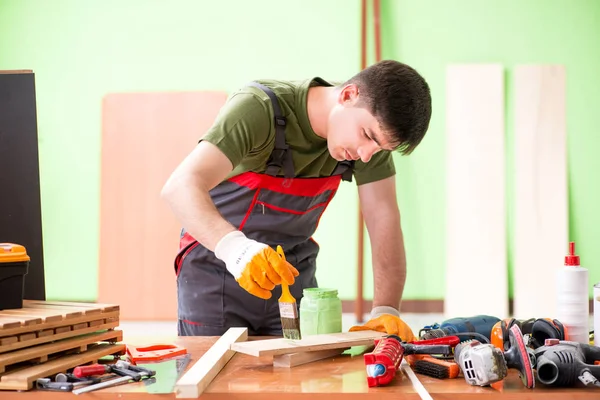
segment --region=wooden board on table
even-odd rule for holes
[[[325,359],[339,356],[348,348],[342,348],[336,349],[315,351],[295,353],[285,354],[273,356],[273,367],[283,367],[290,368],[301,365]]]
[[[231,349],[239,352],[258,357],[263,356],[271,356],[301,352],[307,352],[334,349],[343,349],[355,346],[372,345],[375,340],[386,335],[380,332],[366,330],[366,331],[345,332],[341,333],[313,335],[304,338],[300,340],[293,340],[282,338],[250,341],[242,343],[235,343],[231,345]]]
[[[47,362],[51,355],[70,350],[76,349],[81,352],[86,351],[88,346],[100,342],[118,342],[122,340],[122,331],[116,330],[108,330],[110,331],[99,332],[83,335],[62,340],[58,340],[51,343],[44,344],[0,354],[0,373],[4,373],[7,367],[20,363],[28,361],[39,363]]]
[[[87,351],[81,353],[60,357],[38,365],[12,371],[4,374],[0,376],[0,390],[28,390],[32,389],[34,383],[38,378],[42,378],[66,371],[77,366],[96,361],[100,358],[111,355],[124,355],[126,346],[123,344],[97,344],[89,347]]]
[[[177,320],[177,300],[174,261],[178,250],[181,225],[160,195],[161,190],[172,172],[194,148],[201,137],[212,124],[227,97],[225,92],[197,92],[126,93],[110,94],[104,98],[102,108],[101,192],[99,276],[98,300],[120,304],[122,318],[130,320]],[[135,286],[135,290],[122,290],[121,286],[115,284],[115,275],[122,281]],[[140,299],[144,299],[144,306],[140,308]]]
[[[553,317],[556,313],[556,302],[555,293],[557,269],[561,266],[568,251],[568,207],[565,78],[565,67],[560,65],[520,65],[515,68],[514,76],[515,114],[514,152],[515,172],[515,203],[513,256],[514,296],[514,317],[524,319],[535,317]]]
[[[229,328],[193,366],[177,381],[174,389],[177,398],[198,398],[217,375],[225,366],[233,356],[235,352],[229,348],[235,343],[247,341],[248,336],[248,332],[247,328]]]
[[[504,90],[503,67],[497,64],[468,64],[464,65],[451,65],[447,68],[446,87],[446,264],[444,312],[447,317],[455,317],[486,314],[503,318],[508,315],[508,291],[506,241],[505,157]]]

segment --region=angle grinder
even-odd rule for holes
[[[535,355],[525,345],[522,332],[517,325],[513,325],[508,331],[509,345],[505,352],[490,343],[482,343],[477,340],[468,340],[457,345],[455,349],[455,360],[460,367],[468,384],[479,386],[487,386],[495,382],[503,380],[507,376],[509,368],[518,369],[520,377],[525,387],[532,388],[536,385],[532,367],[535,363]]]

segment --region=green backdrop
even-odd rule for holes
[[[47,295],[49,299],[95,300],[97,293],[99,218],[100,105],[103,95],[113,92],[191,90],[233,90],[253,78],[300,79],[315,75],[330,79],[345,79],[360,69],[360,0],[281,0],[241,1],[156,0],[100,1],[56,0],[50,3],[32,0],[0,0],[0,69],[33,69],[36,75]],[[396,155],[398,192],[408,255],[409,269],[405,299],[438,299],[444,296],[445,223],[444,132],[445,67],[448,63],[497,62],[507,66],[507,169],[509,229],[512,215],[512,66],[522,63],[559,63],[567,65],[567,115],[569,164],[570,240],[575,240],[584,265],[590,269],[590,284],[600,280],[600,251],[596,235],[600,220],[600,186],[596,175],[600,168],[600,159],[595,155],[600,143],[595,117],[600,109],[598,90],[600,83],[600,0],[468,0],[440,1],[382,0],[383,57],[401,60],[417,68],[430,82],[434,99],[432,127],[418,150],[408,158]],[[318,275],[320,285],[338,287],[341,298],[350,299],[355,295],[356,235],[357,198],[355,185],[343,185],[321,222],[316,239],[322,246]],[[365,297],[372,297],[372,279],[369,247],[367,242],[365,265]],[[563,263],[560,259],[549,270]]]

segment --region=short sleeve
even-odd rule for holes
[[[386,151],[380,151],[373,156],[366,164],[361,161],[356,161],[355,166],[354,175],[357,185],[361,185],[384,179],[394,175],[396,172],[392,152]]]
[[[201,137],[200,141],[204,140],[216,146],[222,151],[235,167],[250,153],[265,146],[269,140],[271,128],[270,110],[264,102],[252,93],[241,92],[231,96],[221,109],[214,123],[205,134]]]

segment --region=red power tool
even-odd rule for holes
[[[395,376],[404,355],[405,354],[434,354],[451,355],[453,347],[459,343],[459,338],[456,336],[448,336],[434,339],[409,342],[402,342],[401,338],[395,335],[388,335],[375,341],[375,347],[372,352],[364,354],[364,359],[367,371],[367,381],[369,387],[387,385]]]

